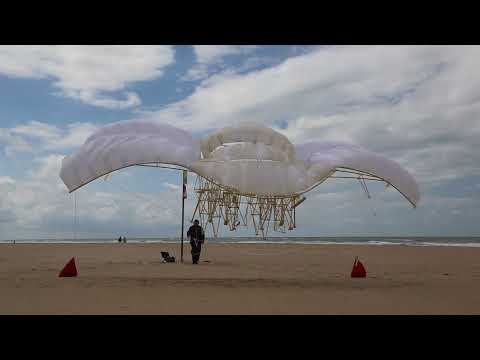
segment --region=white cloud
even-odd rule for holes
[[[0,176],[0,186],[8,185],[12,185],[16,183],[16,181],[12,178],[8,176]]]
[[[39,152],[43,151],[73,148],[82,145],[89,136],[97,129],[96,125],[89,123],[74,123],[62,128],[42,122],[34,121],[11,128],[0,128],[0,143],[3,143],[6,154],[11,156],[16,152]],[[40,142],[35,144],[32,142]]]
[[[99,126],[89,123],[75,123],[67,126],[67,128],[62,135],[53,139],[46,144],[49,149],[55,149],[76,147],[82,145],[86,140]]]
[[[202,80],[208,77],[210,74],[208,65],[204,64],[198,64],[189,69],[189,70],[181,79],[181,80],[186,81],[193,81]]]
[[[184,81],[194,81],[203,80],[209,77],[213,73],[218,72],[224,65],[223,59],[227,56],[243,54],[241,55],[246,55],[255,50],[258,46],[242,45],[194,45],[193,47],[197,63],[180,79]],[[253,66],[252,62],[249,66]],[[230,69],[226,71],[232,72]],[[245,69],[248,68],[244,66]]]
[[[196,45],[193,47],[196,57],[198,63],[205,64],[212,64],[220,61],[226,56],[240,54],[246,54],[254,50],[255,50],[256,46],[240,45]]]
[[[480,58],[480,46],[339,46],[329,47],[291,58],[276,66],[242,75],[234,72],[217,74],[204,81],[192,95],[163,109],[145,114],[147,118],[174,124],[185,129],[201,131],[244,122],[257,123],[277,128],[295,142],[302,142],[316,139],[350,141],[382,153],[400,162],[423,180],[430,180],[478,173],[479,152],[475,150],[480,142],[480,71],[475,65]]]
[[[34,158],[32,170],[22,178],[0,177],[0,189],[2,193],[0,200],[0,239],[25,238],[60,238],[69,239],[73,237],[74,225],[74,196],[68,192],[58,175],[63,157],[60,153]],[[118,232],[134,234],[138,236],[153,234],[165,235],[165,230],[175,226],[175,233],[179,227],[173,225],[179,221],[181,208],[180,195],[169,188],[159,192],[136,192],[130,185],[125,185],[124,176],[114,176],[108,181],[98,181],[89,187],[83,188],[75,193],[77,205],[77,233],[81,236],[118,236]],[[186,215],[193,212],[193,197],[186,200]],[[121,171],[121,175],[127,175],[135,171],[131,169],[129,173]],[[164,182],[172,188],[174,184]]]
[[[222,74],[204,83],[188,98],[172,105],[158,114],[177,115],[175,120],[179,120],[186,125],[201,128],[212,126],[219,120],[242,121],[243,115],[250,114],[255,116],[258,122],[274,122],[278,117],[293,119],[301,115],[328,114],[356,104],[380,102],[381,97],[398,95],[428,78],[437,64],[449,60],[458,50],[448,48],[426,47],[395,47],[349,47],[329,48],[289,59],[277,66],[244,75],[232,73]]]
[[[180,188],[180,186],[178,185],[166,182],[164,182],[163,185],[169,189],[172,190],[179,190]]]
[[[27,124],[20,125],[12,129],[12,133],[16,134],[25,135],[29,137],[37,137],[47,139],[51,139],[60,136],[60,130],[54,126],[36,121],[33,121]]]
[[[87,104],[106,108],[115,109],[124,109],[140,105],[141,101],[140,97],[134,92],[125,92],[124,95],[125,99],[115,99],[111,97],[99,94],[99,91],[85,90],[66,90],[64,93],[65,96],[77,99]]]
[[[174,51],[172,46],[125,46],[121,45],[103,46],[68,45],[56,46],[40,46],[0,46],[0,73],[8,76],[39,79],[53,79],[55,87],[59,88],[64,96],[79,100],[87,104],[109,108],[123,108],[135,106],[142,102],[136,93],[126,91],[123,95],[124,99],[120,98],[115,98],[108,92],[122,91],[131,83],[159,78],[166,67],[174,62]]]
[[[51,154],[47,156],[35,160],[39,163],[39,167],[33,171],[30,172],[31,177],[35,179],[43,180],[47,180],[49,179],[54,181],[59,182],[59,175],[63,157],[64,159],[64,155],[55,154]]]
[[[0,145],[3,145],[6,156],[11,156],[17,152],[28,152],[32,151],[32,147],[23,137],[12,134],[11,130],[9,129],[0,128]]]
[[[480,176],[480,154],[477,150],[480,143],[480,78],[476,64],[480,58],[480,47],[450,46],[373,46],[341,47],[323,49],[291,58],[276,66],[242,75],[234,71],[220,73],[205,80],[192,95],[159,111],[144,113],[147,118],[169,123],[186,129],[202,132],[235,123],[254,122],[275,127],[295,142],[314,140],[348,140],[384,154],[408,168],[419,181],[422,197],[421,205],[415,210],[393,189],[373,189],[373,200],[368,200],[358,184],[344,186],[339,181],[326,183],[307,195],[307,201],[297,210],[298,230],[287,235],[367,235],[371,234],[426,235],[470,234],[478,232],[478,222],[473,218],[478,212],[478,197],[459,195],[457,186],[451,185],[442,197],[434,194],[436,187],[448,185],[469,176]],[[93,185],[78,193],[80,226],[92,232],[120,228],[126,224],[142,234],[143,229],[174,225],[179,219],[179,195],[175,184],[159,181],[166,188],[160,193],[138,193],[116,192],[105,182],[107,190],[102,193]],[[9,183],[10,191],[0,204],[0,217],[8,218],[10,208],[18,223],[37,229],[46,229],[39,219],[63,219],[64,228],[71,220],[72,198],[66,194],[63,184],[34,178],[55,173],[58,169],[59,154],[38,159],[36,169],[25,180],[13,179],[16,184]],[[80,145],[95,128],[93,124],[77,124],[62,128],[36,122],[22,125],[12,129],[0,129],[0,140],[11,149],[31,149],[30,140],[40,140],[44,149],[56,150]],[[447,220],[457,211],[463,212],[452,226]],[[194,197],[189,194],[188,206],[194,205]]]

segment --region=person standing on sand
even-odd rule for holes
[[[192,256],[192,263],[197,265],[199,260],[201,251],[201,245],[203,244],[205,237],[204,232],[202,228],[199,224],[199,221],[196,219],[193,224],[189,229],[186,236],[190,237],[190,243],[192,248],[191,252]]]

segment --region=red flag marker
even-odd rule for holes
[[[366,277],[366,271],[363,265],[358,259],[359,258],[355,258],[355,259],[351,274],[351,277],[356,278],[362,278]]]
[[[65,266],[61,271],[59,274],[59,277],[76,277],[77,275],[77,271],[74,257],[71,258],[71,259]]]

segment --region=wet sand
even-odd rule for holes
[[[160,251],[168,251],[180,259],[180,246],[176,244],[119,244],[0,244],[0,314],[480,314],[480,248],[438,247],[347,245],[229,244],[206,244],[199,265],[192,265],[188,245],[185,245],[185,263],[161,263]],[[79,274],[77,278],[59,278],[58,273],[69,259],[74,256]],[[349,276],[356,255],[363,262],[367,271],[367,279],[353,279]]]

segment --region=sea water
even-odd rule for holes
[[[348,245],[373,245],[384,246],[388,245],[419,246],[449,246],[472,247],[480,247],[480,237],[277,237],[272,236],[265,239],[258,237],[226,237],[214,239],[212,238],[207,239],[207,243],[223,243],[256,244],[293,244],[316,245],[333,245],[337,244]],[[95,244],[118,243],[118,239],[106,238],[99,239],[89,238],[77,239],[38,239],[0,240],[0,243],[16,243],[20,244],[25,243],[70,243]],[[179,243],[181,238],[175,237],[161,237],[157,238],[127,238],[127,243]],[[184,242],[189,242],[185,237]]]

